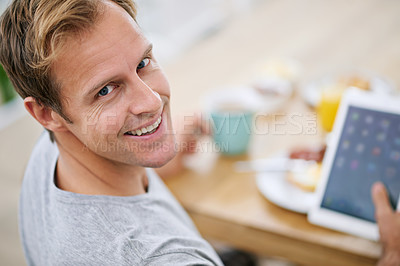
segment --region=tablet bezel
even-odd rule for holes
[[[332,210],[321,207],[322,202],[325,192],[332,166],[346,119],[347,114],[350,106],[368,109],[376,111],[386,112],[400,115],[400,99],[386,95],[370,92],[366,92],[356,88],[351,88],[343,95],[336,117],[332,133],[330,133],[329,142],[323,162],[320,181],[316,189],[316,201],[308,213],[308,219],[310,223],[351,234],[376,241],[379,239],[379,232],[377,224],[369,221]],[[399,202],[396,208],[399,209]]]

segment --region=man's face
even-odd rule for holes
[[[96,23],[88,32],[72,37],[67,40],[62,52],[52,67],[52,72],[56,80],[61,86],[61,96],[64,101],[63,106],[64,113],[72,120],[72,124],[64,123],[70,137],[75,141],[79,141],[88,147],[89,151],[98,158],[107,160],[117,164],[123,164],[153,167],[161,166],[170,160],[175,154],[174,150],[175,140],[172,131],[169,102],[170,94],[169,85],[162,71],[153,57],[150,44],[142,34],[136,23],[122,8],[111,2],[107,2],[105,10]]]

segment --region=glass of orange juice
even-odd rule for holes
[[[346,87],[344,84],[334,84],[324,87],[322,90],[321,96],[319,104],[317,108],[317,112],[322,125],[322,127],[325,131],[329,132],[332,130],[337,111],[340,103],[341,98]]]

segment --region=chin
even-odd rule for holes
[[[169,162],[176,156],[177,152],[175,142],[175,137],[173,140],[168,143],[164,143],[164,145],[158,149],[147,153],[143,153],[140,155],[142,155],[140,159],[141,163],[138,163],[144,167],[157,168],[158,168],[163,166]]]
[[[157,168],[161,167],[165,165],[169,162],[176,156],[177,153],[174,149],[173,152],[169,152],[168,154],[162,154],[162,156],[161,157],[159,153],[156,157],[158,158],[150,158],[144,162],[143,162],[142,166],[145,167],[153,168]]]

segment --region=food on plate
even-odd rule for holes
[[[305,191],[312,192],[314,191],[319,181],[321,172],[321,163],[317,163],[309,166],[307,168],[304,172],[288,172],[287,176],[287,180],[292,184],[301,189]]]
[[[293,150],[289,155],[290,159],[300,159],[314,161],[321,163],[323,159],[326,150],[326,146],[324,145],[319,147],[313,148],[298,148]]]
[[[346,87],[355,87],[359,88],[363,90],[369,90],[371,89],[370,82],[368,79],[358,76],[348,76],[350,77],[345,77],[339,78],[338,83],[338,84],[342,84]]]
[[[299,171],[288,172],[287,176],[287,180],[292,184],[301,189],[305,191],[312,192],[314,191],[319,181],[321,173],[322,163],[326,148],[325,144],[324,146],[312,149],[309,148],[297,149],[291,152],[289,157],[292,159],[300,159],[313,161],[317,162],[314,164],[310,164],[304,171],[298,172]]]
[[[353,75],[351,76],[340,76],[322,85],[322,91],[331,91],[342,92],[346,89],[350,87],[356,87],[362,90],[366,91],[371,90],[370,80],[366,78],[359,76]]]

